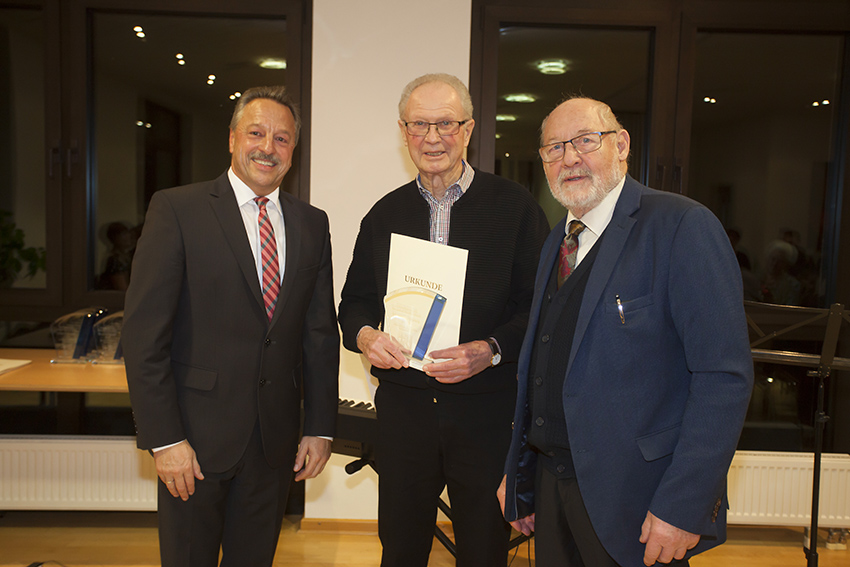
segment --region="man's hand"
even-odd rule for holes
[[[512,521],[510,523],[512,527],[526,536],[530,536],[534,530],[535,514],[530,514],[532,515]],[[500,504],[503,515],[504,516],[506,492],[506,476],[503,476],[502,482],[498,488],[496,494]]]
[[[299,481],[315,477],[322,472],[331,454],[331,441],[320,437],[310,436],[303,436],[296,457],[293,469],[296,473],[295,480]]]
[[[646,544],[644,559],[644,565],[651,566],[658,562],[666,564],[675,559],[679,560],[684,558],[686,551],[696,546],[699,541],[700,536],[678,528],[660,519],[648,511],[641,530],[640,542]]]
[[[359,332],[357,338],[357,345],[359,349],[366,357],[373,366],[383,369],[408,367],[409,363],[402,350],[398,342],[394,340],[391,336],[381,331],[368,327],[363,327]]]
[[[195,492],[195,478],[200,480],[204,479],[194,451],[188,441],[184,440],[179,444],[154,452],[155,466],[159,477],[166,486],[172,496],[179,497],[185,501]]]
[[[445,349],[434,351],[427,355],[432,359],[449,359],[442,362],[437,362],[424,365],[423,369],[427,375],[442,383],[458,383],[480,372],[490,366],[492,351],[487,341],[478,340]]]

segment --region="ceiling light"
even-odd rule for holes
[[[811,106],[816,107],[820,106],[820,103],[816,101],[811,104],[813,105]]]
[[[217,77],[213,74],[209,74],[211,75],[208,75],[208,79],[214,81],[216,78]]]
[[[517,117],[514,115],[503,114],[499,114],[497,115],[496,116],[496,121],[499,122],[512,122],[517,120]]]
[[[704,104],[705,103],[715,104],[717,102],[715,98],[711,97],[704,97],[703,100]]]
[[[135,26],[133,29],[133,31],[138,33],[143,31],[143,28],[140,26]]]
[[[508,102],[525,103],[534,103],[538,98],[534,95],[526,93],[515,93],[511,94],[504,95],[504,100]]]
[[[830,101],[828,100],[823,100],[822,103],[822,105],[829,105],[830,103]]]
[[[500,139],[501,138],[501,134],[500,133],[496,133],[495,136],[496,139]]]
[[[570,61],[563,59],[546,59],[544,60],[540,60],[534,63],[535,68],[542,74],[551,75],[560,75],[566,73],[570,65]]]
[[[259,65],[261,68],[268,69],[279,70],[287,68],[287,63],[285,59],[275,58],[265,58],[259,61]]]
[[[140,31],[136,33],[137,37],[142,38],[146,38],[145,33]]]
[[[181,53],[179,53],[175,55],[176,60],[177,59],[180,60],[184,59],[184,55]]]
[[[235,92],[229,96],[230,100],[234,100],[241,97],[241,92]]]

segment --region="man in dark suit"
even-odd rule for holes
[[[399,127],[411,158],[419,171],[417,178],[380,199],[362,221],[338,311],[346,349],[365,354],[380,382],[376,395],[378,424],[379,520],[383,567],[425,567],[433,541],[438,499],[447,485],[457,550],[457,565],[462,567],[507,565],[509,529],[501,515],[494,492],[499,483],[509,442],[516,387],[516,361],[525,328],[539,249],[549,228],[545,216],[526,189],[508,180],[472,168],[462,159],[474,126],[471,100],[466,86],[453,75],[435,74],[415,78],[403,91],[399,107]],[[396,341],[379,328],[384,319],[390,240],[393,232],[468,250],[459,345],[429,353],[430,358],[445,360],[423,366],[424,372],[413,369]]]
[[[635,567],[659,563],[687,564],[686,558],[725,541],[726,475],[742,427],[752,387],[752,363],[748,345],[739,267],[720,222],[703,206],[684,197],[647,188],[627,175],[630,137],[605,103],[578,97],[562,103],[544,120],[540,152],[552,194],[569,210],[567,216],[553,229],[542,250],[528,328],[520,355],[515,425],[503,482],[498,492],[506,518],[525,534],[534,530],[539,566]]]
[[[246,91],[238,102],[230,126],[231,168],[216,180],[160,191],[152,198],[133,262],[133,276],[127,293],[122,341],[139,448],[152,450],[160,482],[158,500],[161,557],[163,566],[215,566],[222,550],[221,566],[271,566],[293,471],[297,481],[318,475],[328,460],[337,411],[339,337],[335,319],[329,228],[325,213],[279,190],[281,181],[290,167],[300,125],[297,109],[282,87],[261,87]],[[304,401],[303,437],[299,440],[301,395]]]

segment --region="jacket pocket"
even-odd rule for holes
[[[654,433],[637,438],[636,441],[644,459],[649,462],[671,455],[674,451],[678,442],[681,424],[675,425]]]
[[[209,391],[213,389],[217,380],[217,372],[209,370],[177,363],[173,363],[172,366],[175,379],[178,384],[186,387],[205,391]]]

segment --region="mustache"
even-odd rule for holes
[[[249,159],[260,159],[266,161],[272,162],[276,165],[280,165],[280,160],[275,156],[270,154],[266,154],[260,150],[253,150],[249,155]]]
[[[573,177],[579,176],[586,177],[592,177],[591,172],[587,169],[579,169],[575,170],[571,170],[563,171],[559,174],[557,179],[558,183],[563,183],[567,179]]]

